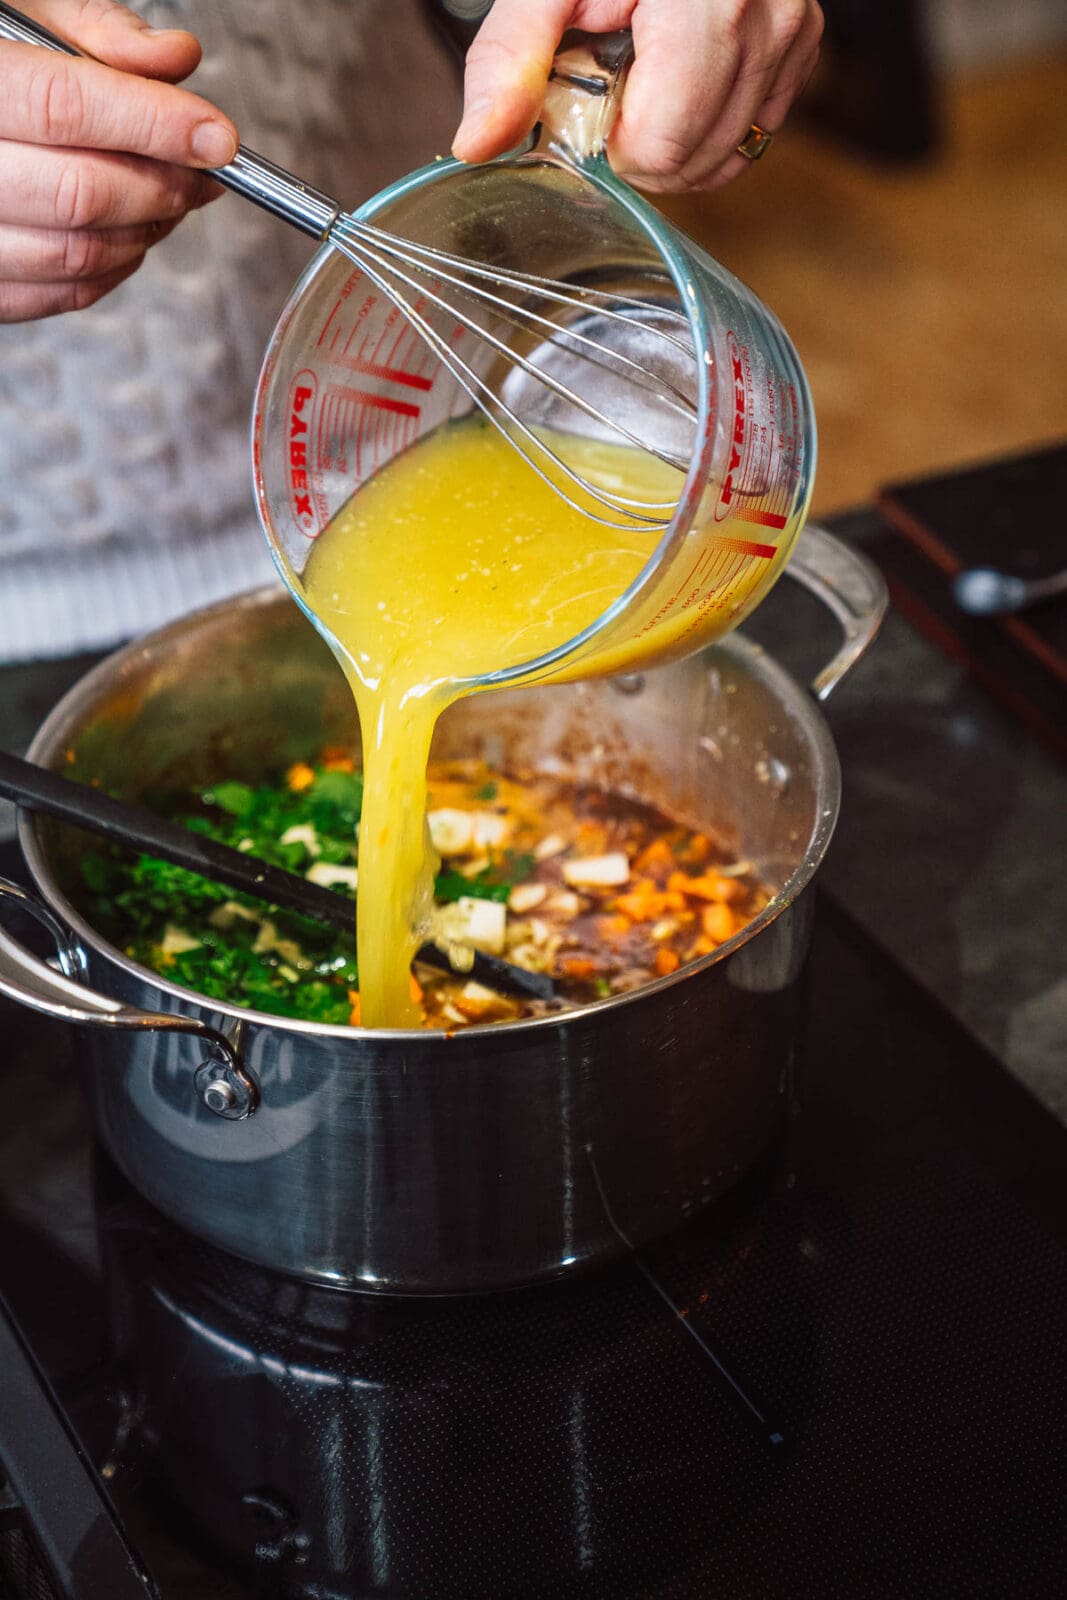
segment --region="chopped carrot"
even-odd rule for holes
[[[356,768],[352,757],[339,750],[328,750],[323,752],[322,763],[324,770],[331,771],[353,772]]]
[[[634,863],[634,870],[641,873],[648,873],[656,867],[672,867],[674,863],[674,856],[670,847],[662,836],[657,836],[638,856]]]
[[[661,913],[659,905],[660,895],[656,893],[652,894],[646,891],[636,890],[630,893],[616,897],[614,904],[616,910],[634,922],[643,922],[655,920]]]
[[[566,976],[577,980],[593,977],[597,971],[597,964],[595,960],[589,958],[571,957],[563,957],[560,962],[561,971]]]
[[[349,1021],[351,1026],[361,1026],[361,1004],[360,995],[358,990],[348,989],[347,996],[351,1007]]]
[[[575,840],[578,853],[584,856],[604,853],[608,834],[602,824],[583,819],[577,826]]]
[[[674,873],[668,881],[668,887],[673,890],[708,901],[727,902],[737,899],[743,892],[742,885],[735,879],[714,872],[698,877],[690,877],[681,873]]]
[[[614,908],[635,922],[656,921],[667,912],[684,910],[685,902],[683,894],[670,888],[666,891],[658,889],[650,878],[639,879],[633,890],[623,895],[617,896],[614,902]]]
[[[305,762],[297,762],[290,766],[286,773],[286,781],[290,791],[298,793],[304,791],[313,784],[315,776],[313,769]]]
[[[711,848],[711,840],[704,834],[694,834],[690,840],[686,854],[689,859],[698,864],[706,862],[710,854]]]
[[[654,965],[656,973],[662,977],[675,971],[681,965],[679,955],[672,949],[665,947],[661,947],[656,954]]]
[[[410,978],[410,992],[411,998],[414,1004],[421,1006],[424,999],[424,991],[421,985],[415,976],[411,973]]]
[[[602,936],[609,939],[623,936],[629,932],[632,926],[632,921],[628,916],[620,912],[615,914],[605,915],[599,918],[598,927]]]
[[[695,941],[690,952],[690,959],[694,959],[711,953],[716,947],[714,943],[705,936],[701,935]]]
[[[701,918],[704,934],[717,944],[722,944],[732,937],[735,930],[735,918],[729,907],[721,901],[704,907]]]

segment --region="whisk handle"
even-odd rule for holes
[[[330,196],[300,181],[294,175],[241,144],[233,160],[224,167],[211,169],[210,175],[218,182],[316,239],[323,239],[341,212],[340,204]],[[0,38],[15,42],[33,44],[74,58],[88,55],[4,1],[0,0]]]
[[[68,42],[63,40],[35,20],[25,16],[4,0],[0,0],[0,37],[15,42],[34,44],[62,53],[73,56],[85,54]]]
[[[211,169],[210,176],[228,188],[316,239],[324,239],[341,212],[341,205],[330,196],[299,180],[295,176],[244,145],[239,146],[233,161],[222,168]]]

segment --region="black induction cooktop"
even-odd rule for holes
[[[79,1085],[79,1037],[31,1015],[0,1008],[0,1102],[21,1133],[0,1177],[0,1285],[8,1310],[0,1370],[0,1456],[10,1480],[0,1495],[0,1596],[238,1600],[256,1597],[669,1600],[1061,1596],[1067,1567],[1064,1430],[1067,1133],[828,901],[820,907],[803,1055],[788,1126],[736,1191],[672,1238],[609,1270],[535,1291],[456,1301],[400,1302],[312,1287],[253,1268],[180,1233],[138,1199],[95,1146]]]

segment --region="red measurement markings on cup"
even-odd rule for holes
[[[368,285],[360,272],[351,273],[321,328],[315,357],[316,389],[308,402],[306,458],[298,468],[309,480],[299,486],[304,496],[298,521],[310,539],[316,537],[342,502],[393,456],[409,446],[420,433],[424,401],[433,391],[438,367],[432,352],[401,311]]]
[[[699,629],[710,612],[736,609],[735,593],[751,562],[771,560],[777,553],[775,546],[727,536],[710,536],[692,565],[670,597],[641,630],[641,635],[647,634],[675,612],[691,613],[687,626],[677,635],[680,641]]]
[[[760,373],[754,371],[749,347],[740,343],[732,331],[726,334],[732,401],[732,424],[727,465],[714,515],[717,523],[729,519],[779,531],[784,530],[793,512],[798,477],[799,425],[794,389],[781,384],[776,374],[760,362]]]

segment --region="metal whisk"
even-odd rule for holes
[[[396,305],[486,417],[535,470],[571,507],[607,527],[666,528],[676,501],[634,498],[588,479],[555,450],[521,398],[542,389],[606,439],[629,444],[683,473],[689,463],[687,446],[696,422],[695,363],[686,316],[678,309],[625,295],[498,267],[440,250],[377,229],[344,212],[339,202],[242,145],[231,163],[210,173],[218,182],[307,234],[346,255]],[[39,45],[71,56],[85,54],[0,0],[0,38]],[[640,433],[626,420],[624,402],[613,416],[585,387],[586,379],[602,386],[606,377],[618,396],[620,383],[634,387],[642,402]],[[433,319],[435,312],[484,341],[493,362],[492,377],[463,356]],[[675,440],[679,419],[687,430],[683,446],[656,444],[657,422],[672,423]],[[658,352],[655,369],[615,345],[635,339]],[[526,351],[506,336],[507,331],[531,343]]]

